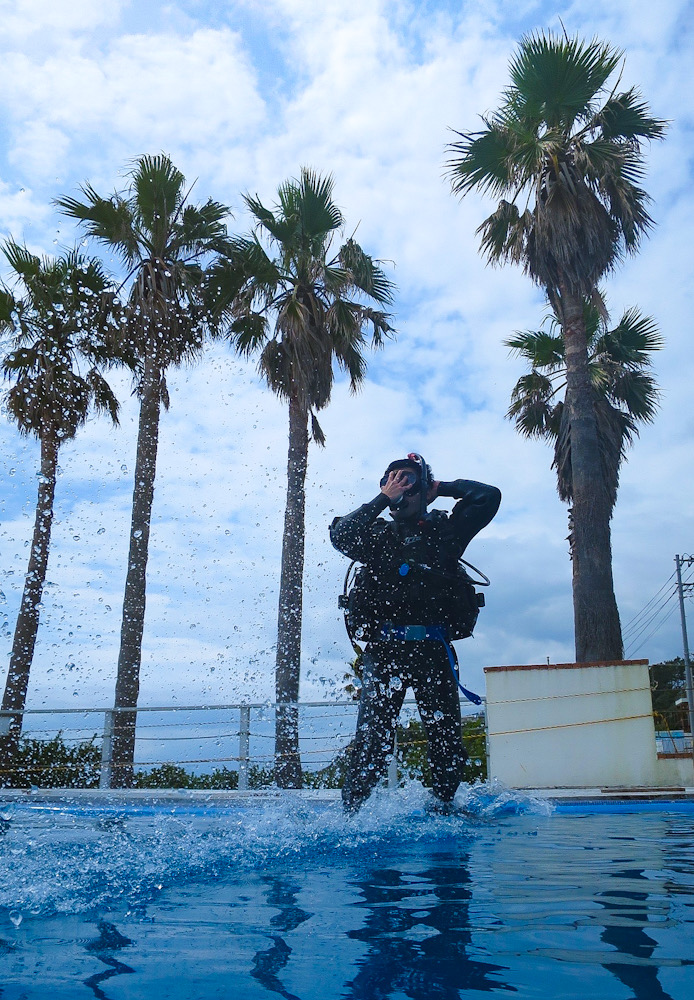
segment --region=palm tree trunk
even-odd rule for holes
[[[275,686],[276,698],[275,779],[280,788],[301,788],[302,778],[298,734],[298,706],[300,671],[305,525],[305,483],[308,449],[308,413],[295,399],[289,399],[289,444],[287,470],[287,501],[285,514],[279,604]]]
[[[131,787],[133,779],[136,719],[146,598],[146,573],[157,454],[161,398],[161,373],[154,362],[146,359],[140,407],[128,564],[125,587],[121,633],[114,706],[117,710],[114,725],[111,787]]]
[[[612,505],[603,472],[596,419],[589,376],[587,343],[582,300],[562,287],[561,296],[567,372],[566,404],[569,418],[573,501],[572,514],[573,524],[572,557],[576,663],[622,659],[623,651],[621,629],[613,582],[610,525]]]
[[[40,605],[45,582],[52,526],[58,452],[59,445],[53,427],[44,425],[41,435],[41,466],[34,529],[31,550],[21,603],[15,629],[8,673],[2,703],[2,711],[20,713],[24,710],[40,615]],[[9,731],[0,737],[0,784],[5,786],[13,783],[12,771],[22,727],[23,715],[17,714],[9,719]]]

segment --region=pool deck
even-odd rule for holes
[[[337,802],[340,798],[340,789],[309,789],[293,790],[265,789],[242,791],[234,790],[162,789],[89,789],[47,788],[43,789],[0,789],[0,806],[13,804],[56,805],[63,804],[91,806],[105,805],[116,806],[176,805],[189,804],[218,806],[269,802],[289,795],[305,802]],[[617,804],[658,803],[664,806],[668,803],[694,804],[694,787],[642,788],[597,788],[563,788],[507,789],[522,796],[546,800],[556,805],[591,803]]]

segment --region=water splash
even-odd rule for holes
[[[218,881],[242,868],[259,869],[277,860],[316,864],[370,854],[397,844],[468,842],[477,824],[520,813],[549,814],[548,804],[493,785],[476,784],[458,793],[455,815],[442,816],[429,813],[431,794],[415,781],[396,791],[378,790],[355,817],[345,817],[339,801],[305,797],[280,792],[263,797],[238,797],[225,800],[195,797],[174,802],[162,800],[124,804],[115,797],[84,802],[67,797],[61,802],[29,799],[3,807],[1,849],[11,863],[0,867],[0,906],[14,913],[50,914],[90,912],[125,901],[130,907],[145,905],[167,887],[191,880]]]

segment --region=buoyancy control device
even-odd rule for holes
[[[430,598],[431,608],[422,607],[422,618],[446,628],[449,640],[468,638],[473,634],[480,609],[485,606],[485,596],[474,588],[490,585],[490,581],[480,570],[461,559],[454,573],[446,573],[409,560],[400,566],[399,573],[402,577],[411,576],[423,583],[436,584]],[[343,591],[338,600],[340,608],[344,610],[347,633],[355,649],[360,652],[357,643],[376,640],[387,616],[378,613],[380,603],[377,583],[368,568],[355,560],[350,563],[345,576]],[[478,575],[479,579],[472,579],[467,569]]]

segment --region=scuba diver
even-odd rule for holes
[[[452,639],[470,636],[483,600],[459,561],[472,538],[494,518],[502,495],[497,488],[469,480],[436,481],[422,457],[412,452],[407,458],[391,462],[380,482],[380,492],[374,499],[330,524],[330,537],[334,548],[360,564],[352,590],[341,599],[349,632],[367,642],[362,661],[362,683],[356,734],[351,750],[342,796],[346,812],[356,812],[386,773],[388,756],[393,752],[395,729],[407,688],[412,686],[427,737],[428,755],[433,781],[433,810],[449,812],[468,757],[462,738],[458,687],[471,701],[481,701],[460,685]],[[450,497],[457,501],[451,513],[426,508],[438,497]],[[378,516],[389,506],[391,522]]]

